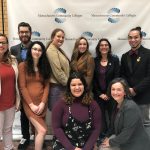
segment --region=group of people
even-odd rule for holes
[[[131,47],[129,51],[122,55],[120,64],[118,56],[113,54],[111,44],[108,39],[104,38],[100,39],[95,49],[96,55],[94,59],[89,51],[89,45],[88,41],[85,37],[81,37],[76,40],[73,50],[71,60],[69,60],[65,52],[61,48],[64,42],[65,34],[63,30],[58,28],[54,29],[51,35],[51,39],[46,48],[41,41],[31,41],[32,29],[28,23],[22,22],[18,24],[18,33],[21,43],[8,49],[8,39],[5,34],[0,34],[0,121],[0,134],[3,138],[4,150],[13,150],[12,127],[16,111],[20,109],[21,115],[21,130],[23,136],[17,149],[26,149],[30,142],[30,135],[29,131],[30,125],[35,138],[35,150],[42,150],[47,131],[47,127],[45,119],[47,108],[52,112],[52,120],[51,120],[54,137],[53,138],[53,150],[92,150],[98,139],[101,141],[99,150],[127,150],[148,150],[150,146],[150,139],[145,130],[144,125],[150,126],[150,94],[149,90],[150,86],[150,51],[142,46],[142,35],[141,28],[137,27],[130,30],[128,36],[128,40]]]

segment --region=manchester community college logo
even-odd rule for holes
[[[84,32],[80,35],[86,38],[92,38],[93,34],[94,33],[90,32],[86,31],[88,32]]]
[[[118,16],[120,16],[118,14],[120,13],[120,9],[118,8],[111,8],[108,12],[109,15],[108,20],[110,23],[116,23],[120,21],[118,20],[120,20]]]
[[[93,44],[92,43],[92,40],[91,42],[93,35],[93,33],[88,31],[84,32],[80,35],[84,37],[88,40],[89,45]]]
[[[142,36],[145,37],[146,37],[147,33],[146,35],[146,32],[142,31]]]
[[[58,8],[54,11],[55,15],[56,13],[55,22],[60,23],[64,23],[66,20],[66,9],[62,8]]]
[[[121,19],[126,18],[132,18],[136,17],[136,14],[132,14],[129,12],[125,13],[121,12],[121,9],[116,7],[112,7],[114,8],[111,8],[105,12],[93,13],[92,12],[91,16],[97,19],[98,18],[106,18],[108,22],[114,24],[115,23],[119,23],[117,22],[121,21]]]
[[[33,36],[40,37],[40,32],[36,31],[33,31],[32,34]]]

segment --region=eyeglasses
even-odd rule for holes
[[[21,35],[25,34],[26,34],[26,35],[30,33],[29,31],[19,31],[19,34],[23,34]]]
[[[31,48],[35,51],[42,52],[42,49],[34,48],[35,47]]]
[[[9,43],[6,42],[0,42],[0,44],[5,45]]]

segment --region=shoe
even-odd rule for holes
[[[25,149],[29,146],[30,142],[29,140],[22,138],[18,146],[18,150],[27,150]]]

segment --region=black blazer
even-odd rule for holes
[[[147,49],[142,46],[138,49],[138,54],[136,63],[134,68],[132,68],[132,56],[129,55],[129,51],[122,55],[121,62],[121,76],[126,79],[130,87],[134,88],[136,95],[133,99],[134,99],[136,103],[141,104],[149,104],[150,102],[150,50]]]
[[[141,112],[139,108],[133,100],[131,100],[125,99],[122,104],[116,116],[114,123],[114,133],[117,136],[109,140],[110,145],[111,147],[116,146],[121,148],[121,150],[149,150],[150,146],[150,139],[144,128],[141,115]]]
[[[21,58],[21,43],[17,45],[11,47],[10,50],[11,54],[15,56],[18,62],[19,63],[23,61]]]
[[[108,63],[106,67],[106,72],[105,76],[106,82],[106,86],[107,88],[109,84],[114,78],[119,77],[120,73],[120,69],[119,60],[118,56],[114,55],[110,55],[110,57],[108,59]],[[94,59],[95,63],[95,67],[93,81],[93,90],[94,96],[99,97],[99,95],[103,94],[101,93],[106,93],[106,91],[102,91],[100,84],[99,77],[99,70],[100,62],[100,58],[97,57]]]

